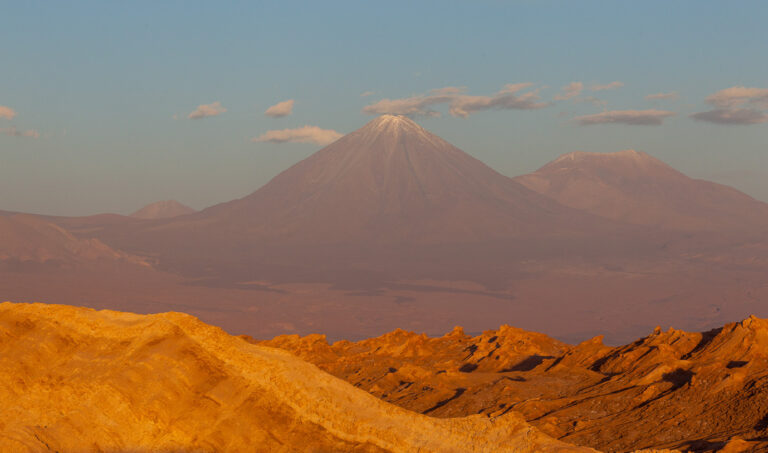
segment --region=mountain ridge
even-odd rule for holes
[[[196,213],[198,211],[175,200],[163,200],[152,203],[145,206],[131,214],[130,217],[141,219],[165,219]]]
[[[93,267],[107,263],[127,263],[144,267],[150,267],[149,262],[136,256],[113,249],[97,239],[85,239],[77,238],[65,229],[38,216],[23,214],[10,214],[0,217],[0,269],[9,270],[41,270],[47,268]]]

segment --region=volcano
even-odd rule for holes
[[[309,281],[390,281],[405,277],[494,281],[510,273],[517,262],[534,257],[589,254],[607,250],[627,255],[626,246],[642,248],[635,229],[563,205],[499,173],[404,116],[382,115],[286,170],[251,195],[178,218],[128,224],[127,228],[106,228],[103,240],[124,250],[156,256],[164,269],[197,277],[216,275],[216,278]]]
[[[584,214],[563,207],[499,173],[404,116],[383,115],[281,173],[262,188],[247,197],[213,207],[203,212],[200,217],[235,224],[248,225],[249,229],[275,241],[292,241],[308,243],[363,240],[375,243],[395,243],[403,241],[452,242],[468,242],[557,232],[564,233],[573,228],[573,222],[586,222]]]
[[[690,178],[661,161],[645,153],[633,150],[625,150],[611,153],[574,152],[563,155],[533,173],[515,178],[517,182],[562,204],[615,220],[635,224],[652,226],[681,231],[763,231],[768,229],[768,204],[760,202],[733,188],[707,181]]]

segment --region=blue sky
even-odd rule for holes
[[[491,98],[509,84],[532,83],[511,96],[530,94],[548,106],[540,108],[477,109],[465,117],[450,115],[450,101],[431,106],[441,117],[414,117],[419,123],[510,177],[531,171],[561,154],[576,150],[607,152],[631,148],[648,152],[692,176],[728,183],[768,202],[768,125],[760,90],[768,89],[768,3],[762,1],[722,2],[680,1],[360,2],[0,2],[0,107],[0,140],[0,209],[71,215],[111,212],[128,213],[151,201],[173,198],[197,208],[247,195],[282,170],[322,147],[315,143],[252,142],[267,131],[313,126],[346,134],[373,118],[361,110],[384,99],[407,100],[446,87],[464,87],[460,95]],[[670,112],[657,126],[616,122],[582,125],[575,118],[617,111],[645,112],[651,110]],[[719,109],[728,112],[751,110],[753,125],[693,120],[690,115]],[[199,106],[219,102],[225,113],[194,120],[186,117]],[[706,98],[731,87],[744,87],[752,97],[730,97],[718,104]],[[293,99],[292,114],[275,118],[263,114],[271,105]],[[562,87],[580,81],[583,89],[568,100]],[[646,100],[647,94],[676,93],[676,99]],[[591,86],[621,83],[616,89],[592,91]]]

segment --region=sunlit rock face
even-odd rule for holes
[[[182,313],[139,315],[55,305],[2,303],[0,309],[0,450],[6,452],[58,451],[67,452],[102,451],[238,451],[473,452],[535,451],[540,452],[592,451],[558,442],[530,427],[514,412],[493,419],[482,415],[451,419],[440,419],[418,414],[385,402],[284,351],[252,344]]]
[[[562,441],[606,451],[630,451],[636,447],[677,448],[683,451],[766,451],[768,430],[768,382],[764,373],[768,366],[768,321],[754,317],[703,333],[656,329],[652,334],[624,346],[607,347],[600,336],[572,346],[543,335],[506,326],[471,337],[458,327],[442,337],[431,337],[401,330],[358,342],[339,341],[330,345],[323,336],[280,336],[261,344],[284,348],[376,396],[419,413],[437,417],[457,417],[480,413],[492,417],[513,411],[521,413],[533,426]]]

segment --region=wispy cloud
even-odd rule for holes
[[[480,96],[466,95],[464,87],[445,87],[431,91],[427,94],[397,99],[385,99],[364,107],[363,112],[369,114],[398,114],[412,116],[440,116],[440,113],[432,108],[442,104],[447,105],[452,116],[465,118],[475,112],[486,110],[506,110],[513,109],[526,110],[547,107],[549,103],[539,102],[540,98],[536,90],[525,93],[518,93],[534,85],[532,83],[507,84],[503,89],[491,96]]]
[[[585,97],[580,97],[575,99],[576,102],[583,103],[588,103],[594,105],[592,106],[600,107],[604,109],[607,107],[607,101],[597,98],[593,96],[589,96]]]
[[[756,109],[746,108],[717,108],[712,110],[693,114],[689,116],[695,120],[727,125],[748,125],[768,122],[768,114]]]
[[[584,84],[581,82],[572,82],[562,88],[562,94],[554,96],[554,100],[567,100],[575,97],[579,95],[584,88]]]
[[[265,111],[265,115],[276,118],[279,117],[284,117],[290,115],[292,111],[294,104],[294,100],[293,99],[280,102],[270,107]]]
[[[208,117],[217,116],[226,112],[226,108],[223,107],[219,101],[217,101],[210,104],[204,104],[200,105],[192,112],[188,116],[189,119],[200,119]]]
[[[17,115],[16,111],[9,107],[5,106],[0,106],[0,118],[8,119],[12,119]]]
[[[304,126],[299,128],[267,131],[258,137],[252,139],[253,142],[290,143],[309,143],[319,145],[326,145],[335,141],[344,135],[334,130],[324,129],[314,126]]]
[[[360,97],[367,97],[376,94],[375,91],[366,91],[362,93],[361,92]]]
[[[447,90],[451,91],[459,89],[452,87],[448,87],[438,90],[434,90],[427,95],[419,95],[405,98],[395,99],[384,99],[363,108],[363,112],[369,114],[399,114],[411,116],[440,116],[440,113],[430,107],[451,102],[459,94],[455,92],[444,92]]]
[[[620,110],[608,111],[597,114],[576,117],[572,120],[580,125],[613,124],[638,125],[659,125],[663,124],[664,119],[676,115],[673,111],[653,110]]]
[[[665,93],[660,93],[652,94],[645,96],[646,101],[647,100],[674,100],[679,98],[679,94],[676,92],[671,92]]]
[[[705,101],[719,108],[731,108],[749,104],[764,109],[768,109],[768,89],[760,88],[753,88],[741,86],[735,86],[717,92],[707,97]]]
[[[724,125],[750,125],[768,122],[768,114],[764,111],[768,110],[768,89],[739,86],[735,86],[717,92],[705,98],[705,102],[715,107],[711,110],[692,114],[690,117],[695,120]]]
[[[507,85],[493,96],[479,96],[457,95],[455,99],[451,102],[449,111],[451,115],[465,118],[471,114],[483,110],[488,110],[492,109],[501,110],[516,109],[521,110],[538,109],[548,106],[548,103],[539,102],[539,97],[537,91],[530,92],[517,95],[518,92],[531,86],[528,82],[521,84],[513,84]]]
[[[15,127],[16,126],[12,126],[8,128],[0,129],[0,133],[10,136],[14,137],[25,138],[31,138],[36,139],[40,137],[40,133],[37,131],[32,129],[28,130],[20,130]]]
[[[591,91],[598,91],[611,90],[619,88],[624,86],[624,83],[619,81],[615,81],[607,84],[597,84],[593,85],[590,87]]]

